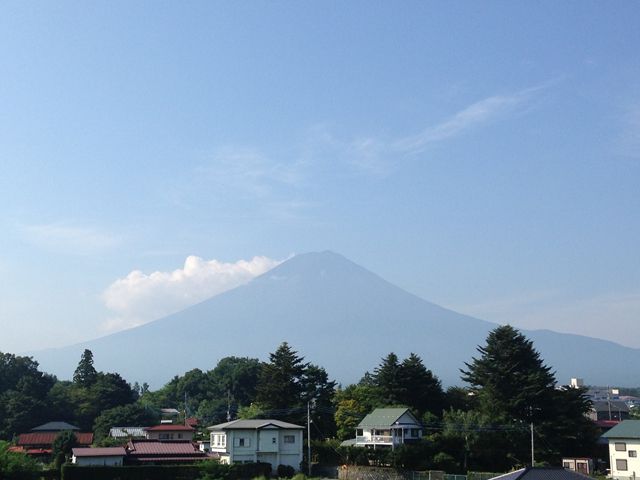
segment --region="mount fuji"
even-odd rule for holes
[[[96,369],[119,373],[129,381],[148,382],[154,389],[193,368],[211,369],[225,356],[244,356],[268,360],[268,355],[285,340],[308,361],[324,367],[332,378],[345,384],[355,382],[367,371],[372,371],[389,352],[395,352],[401,359],[413,352],[421,356],[425,365],[447,385],[461,384],[460,369],[477,354],[476,347],[485,343],[487,333],[498,325],[443,308],[407,292],[335,252],[299,254],[244,285],[218,295],[179,312],[141,326],[71,346],[29,353],[39,362],[42,369],[63,378],[70,378],[85,347],[93,351]],[[620,367],[640,364],[640,350],[593,338],[544,330],[522,331],[531,339],[547,365],[552,367],[560,383],[568,383],[570,377],[583,377],[589,384],[638,385],[635,369]]]

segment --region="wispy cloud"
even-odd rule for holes
[[[71,225],[63,223],[52,223],[50,224],[32,225],[22,226],[21,230],[24,237],[28,242],[38,247],[62,253],[80,255],[88,255],[114,248],[120,245],[123,239],[121,237],[94,227]]]
[[[106,307],[116,314],[102,325],[103,331],[114,331],[137,326],[162,317],[180,310],[218,294],[246,283],[257,276],[277,266],[280,262],[263,256],[257,256],[250,260],[240,260],[232,263],[215,260],[205,260],[196,256],[188,256],[182,268],[167,272],[158,271],[148,274],[138,270],[131,271],[126,277],[117,279],[101,294]]]
[[[425,150],[429,145],[456,137],[472,129],[489,123],[514,113],[517,109],[530,100],[532,96],[541,87],[534,87],[510,94],[491,96],[475,102],[459,111],[452,116],[437,124],[426,128],[419,134],[401,139],[391,146],[396,150],[403,153],[419,153]]]

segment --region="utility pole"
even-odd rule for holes
[[[311,423],[310,414],[310,402],[308,399],[307,406],[307,437],[308,449],[307,453],[308,457],[308,476],[311,477],[311,444],[310,427]]]
[[[535,464],[534,455],[534,425],[533,420],[530,424],[531,445],[531,464],[532,468],[533,468]]]

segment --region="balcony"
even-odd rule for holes
[[[394,444],[392,435],[374,435],[370,436],[356,436],[356,445],[390,445]],[[395,440],[395,444],[401,443],[401,439],[397,438]]]

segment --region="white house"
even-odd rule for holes
[[[221,463],[253,463],[257,462],[270,463],[274,472],[279,465],[288,465],[298,471],[303,458],[303,437],[304,427],[282,421],[269,419],[253,419],[251,420],[236,420],[208,427],[210,433],[210,452],[219,454]]]
[[[640,452],[640,420],[625,420],[603,434],[602,437],[608,440],[611,472],[611,477],[615,480],[621,480],[634,479],[640,476],[640,460],[637,453]]]
[[[422,437],[422,432],[423,426],[415,416],[406,408],[378,408],[366,416],[357,426],[355,442],[351,441],[351,445],[374,448],[381,447],[385,448],[397,446],[402,444],[416,442]]]
[[[107,448],[72,448],[72,463],[81,466],[121,466],[126,455],[125,447],[109,447]]]

